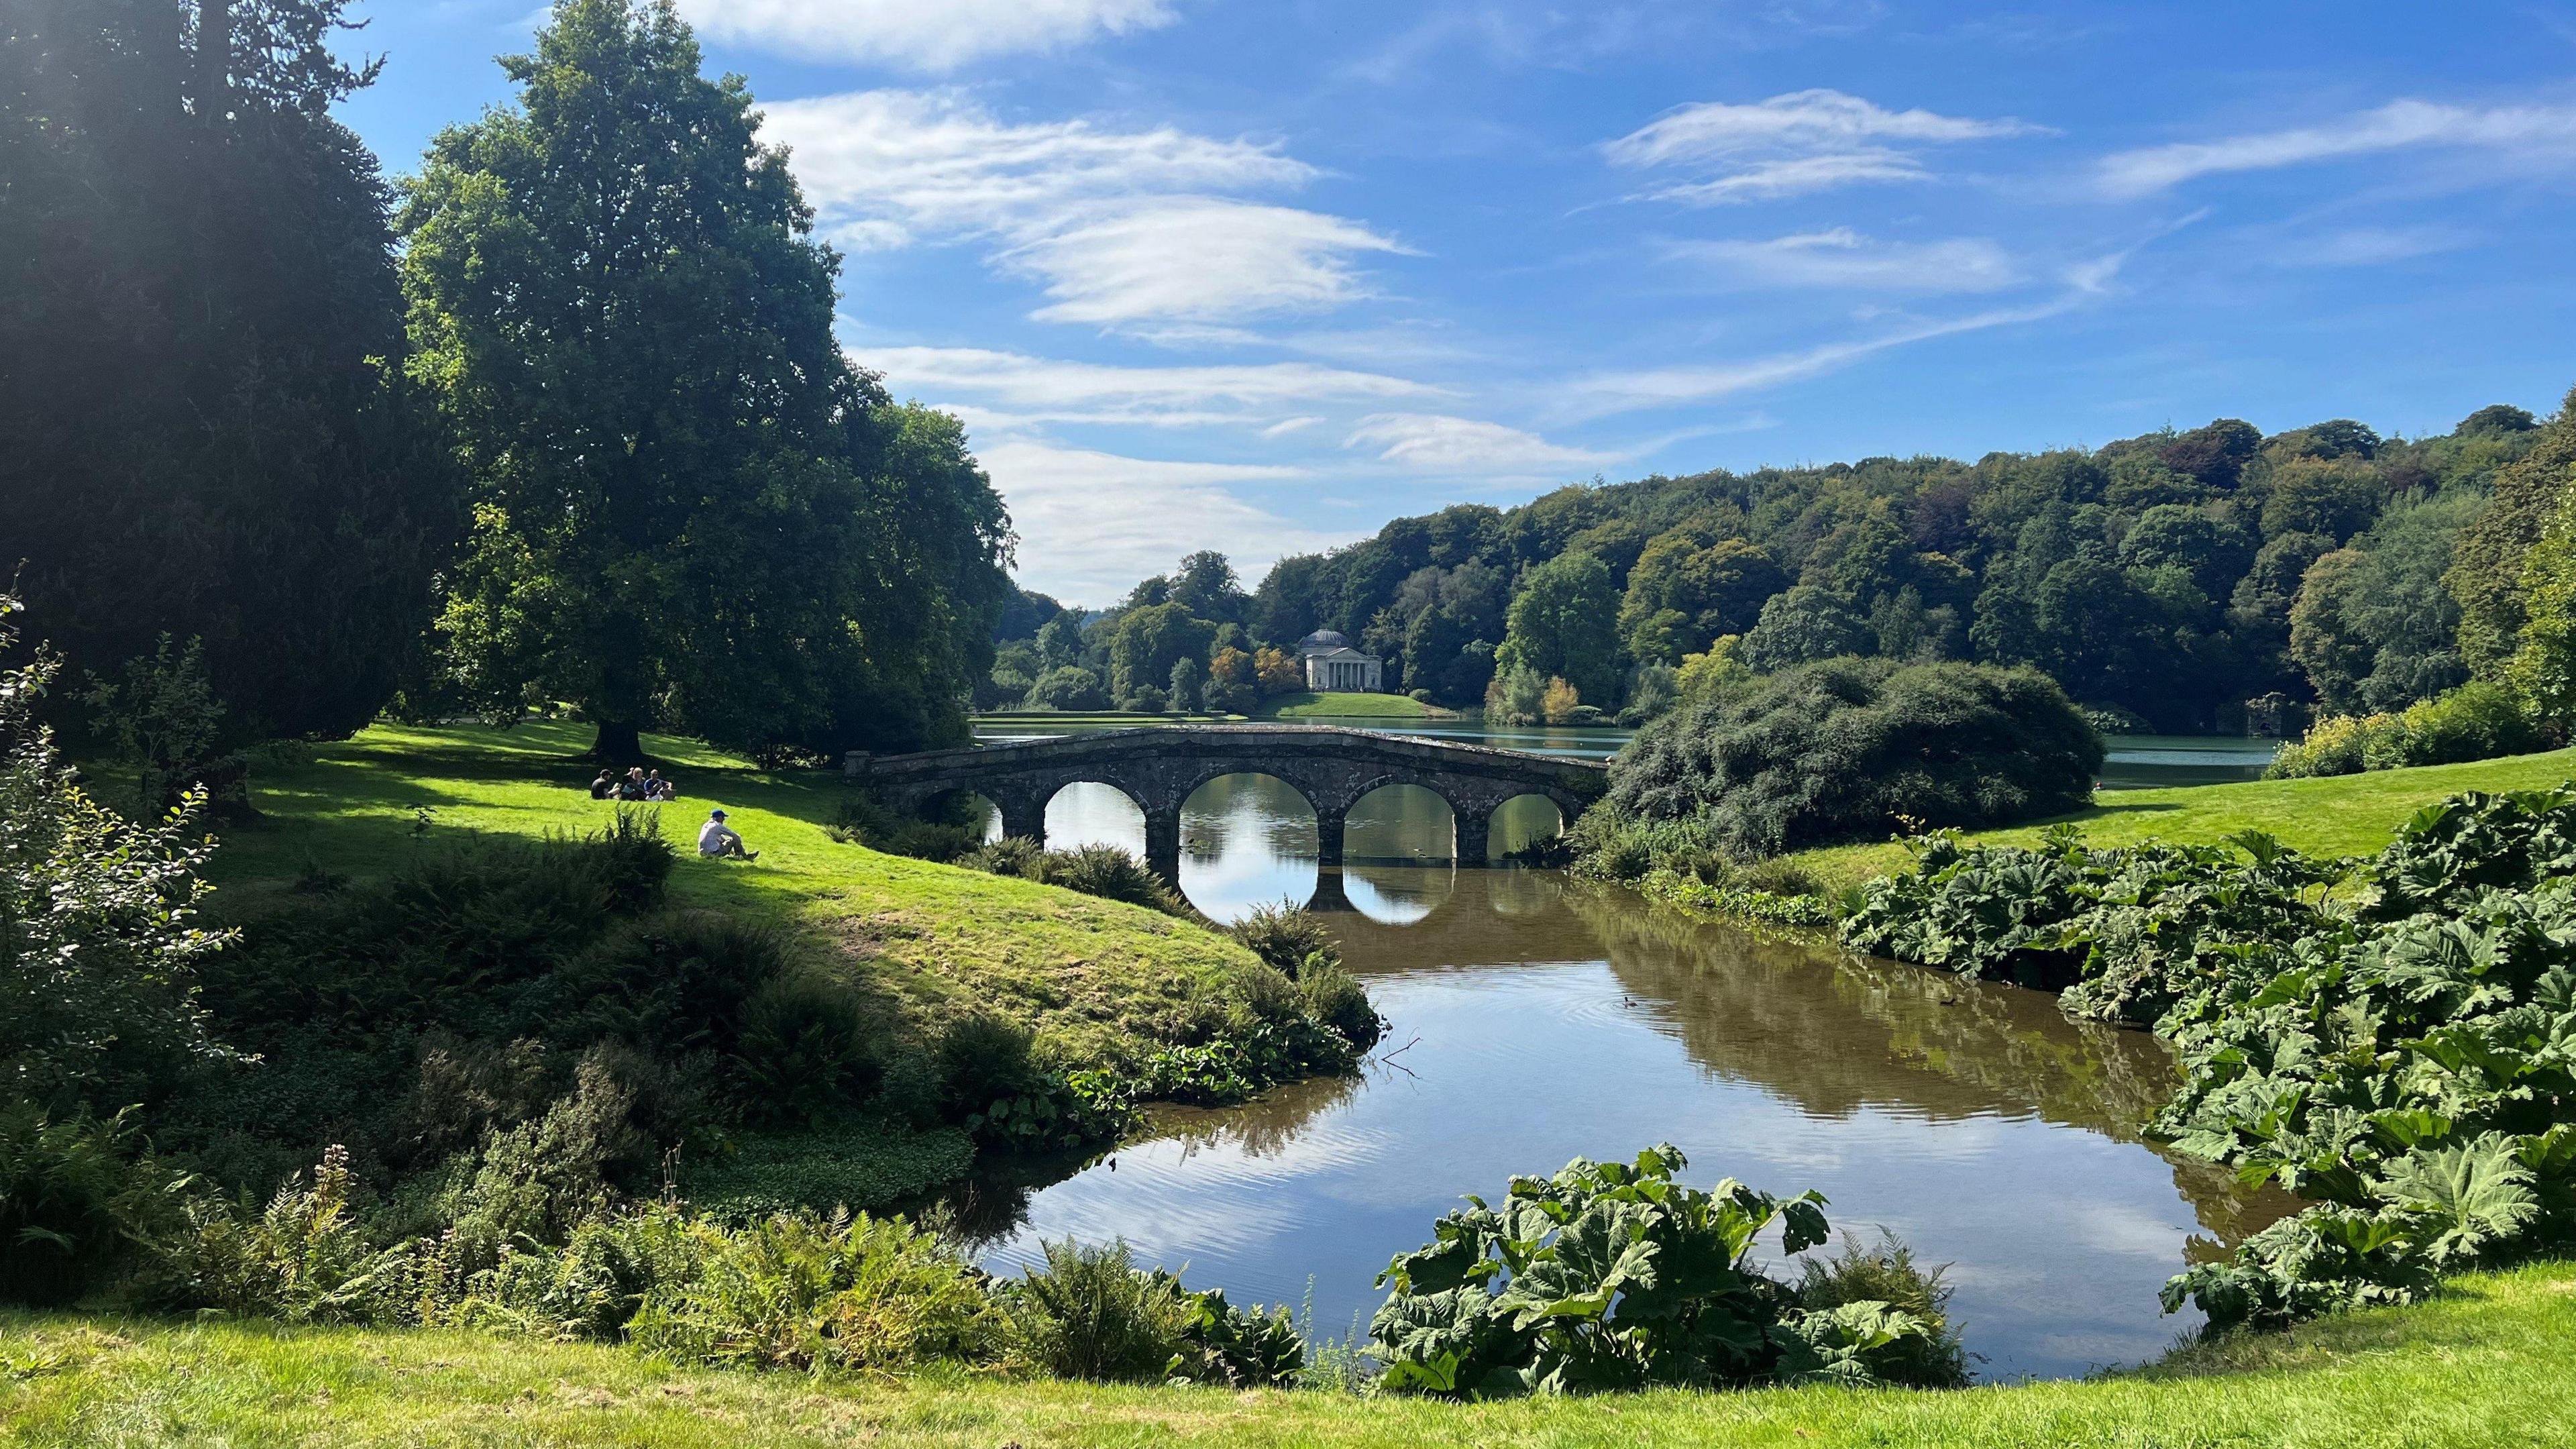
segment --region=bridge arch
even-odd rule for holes
[[[1457,860],[1455,825],[1460,813],[1447,794],[1433,784],[1384,775],[1366,784],[1345,806],[1344,857],[1354,853],[1386,861],[1407,858],[1397,847],[1400,841],[1382,838],[1387,831],[1411,834],[1409,827],[1419,827],[1423,835],[1437,841],[1437,848],[1420,858],[1450,864]],[[1391,812],[1400,818],[1394,821],[1379,820],[1377,832],[1351,826],[1346,817],[1368,801],[1379,801],[1372,813],[1383,816]],[[1427,818],[1434,811],[1438,819]]]
[[[1327,865],[1340,862],[1342,826],[1350,806],[1368,792],[1394,782],[1424,786],[1447,803],[1460,826],[1458,860],[1481,866],[1493,812],[1509,798],[1543,793],[1568,814],[1604,791],[1607,776],[1601,762],[1323,726],[1191,726],[1123,730],[880,758],[853,752],[844,768],[894,807],[915,809],[942,791],[971,787],[999,806],[1007,834],[1045,836],[1045,806],[1065,785],[1079,781],[1103,783],[1124,793],[1145,815],[1148,862],[1176,879],[1180,848],[1180,813],[1187,796],[1210,779],[1247,771],[1276,777],[1302,794],[1317,817],[1319,854]]]

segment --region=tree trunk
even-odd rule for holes
[[[200,121],[210,125],[220,124],[230,107],[229,72],[231,41],[229,0],[200,0],[196,63],[198,71],[197,97]]]
[[[639,727],[631,722],[614,722],[602,720],[597,723],[595,740],[590,752],[592,757],[604,763],[621,764],[642,763],[646,758],[641,744]]]

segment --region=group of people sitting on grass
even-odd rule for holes
[[[621,779],[613,767],[603,768],[588,789],[593,800],[610,800],[656,802],[676,800],[676,787],[656,769],[649,770],[639,766],[629,768]],[[758,852],[746,849],[741,836],[726,824],[727,812],[720,808],[714,809],[699,831],[698,846],[701,857],[757,860]]]
[[[589,787],[591,797],[596,800],[668,801],[677,799],[676,787],[656,770],[647,771],[641,767],[630,767],[621,779],[611,766],[603,769]]]

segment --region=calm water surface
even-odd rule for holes
[[[1662,1138],[1684,1147],[1696,1184],[1731,1175],[1775,1193],[1821,1188],[1837,1228],[1894,1230],[1930,1261],[1953,1263],[1954,1310],[1987,1377],[2056,1376],[2153,1356],[2193,1320],[2160,1315],[2155,1292],[2166,1277],[2284,1211],[2286,1198],[2238,1191],[2224,1172],[2160,1156],[2137,1131],[2172,1086],[2170,1058],[2151,1037],[2067,1023],[2048,997],[1756,937],[1541,871],[1449,869],[1451,822],[1438,798],[1406,786],[1379,792],[1351,812],[1345,869],[1318,873],[1312,818],[1294,792],[1267,777],[1230,776],[1201,789],[1185,812],[1182,886],[1196,905],[1220,919],[1287,897],[1324,910],[1392,1029],[1360,1078],[1299,1084],[1233,1110],[1168,1112],[1148,1140],[1037,1189],[995,1190],[969,1210],[987,1226],[986,1265],[1013,1271],[1046,1239],[1127,1240],[1139,1254],[1238,1301],[1313,1302],[1315,1331],[1339,1335],[1381,1301],[1370,1282],[1391,1255],[1426,1242],[1432,1221],[1470,1191],[1496,1196],[1512,1173],[1549,1173],[1576,1155],[1623,1156]],[[1107,786],[1073,786],[1049,806],[1050,840],[1143,844],[1136,807]],[[1524,799],[1497,826],[1500,847],[1557,824],[1551,806]]]

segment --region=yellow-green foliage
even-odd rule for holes
[[[2247,1336],[2181,1351],[2150,1369],[2085,1381],[1996,1386],[1957,1391],[1786,1389],[1739,1393],[1660,1391],[1607,1400],[1536,1398],[1472,1405],[1314,1393],[982,1380],[950,1375],[893,1382],[696,1371],[595,1344],[558,1345],[458,1332],[379,1332],[0,1315],[0,1429],[14,1449],[191,1446],[616,1446],[620,1449],[760,1449],[861,1443],[969,1448],[1170,1445],[1319,1449],[1370,1446],[1547,1446],[1558,1449],[1748,1446],[2286,1446],[2290,1449],[2549,1449],[2576,1441],[2576,1396],[2566,1392],[2566,1365],[2576,1353],[2576,1265],[2560,1263],[2456,1279],[2443,1297],[2419,1306],[2338,1315],[2281,1335]]]
[[[2358,716],[2334,716],[2318,721],[2298,744],[2284,747],[2266,773],[2269,779],[2340,775],[2424,765],[2463,762],[2530,750],[2542,742],[2519,697],[2501,686],[2475,681],[2439,697],[2418,702],[2401,711]]]

